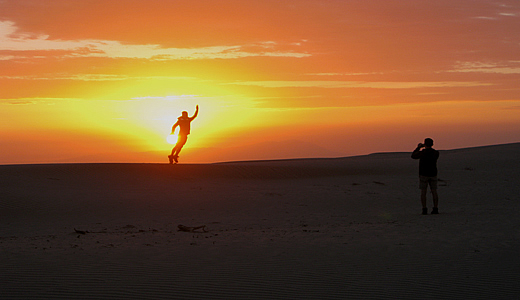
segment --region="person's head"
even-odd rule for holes
[[[432,147],[434,143],[433,144],[433,139],[429,138],[426,138],[424,141],[424,145],[427,147]]]
[[[182,113],[182,117],[188,117],[188,112],[187,111],[183,111]]]

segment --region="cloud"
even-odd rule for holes
[[[229,59],[260,56],[269,57],[291,57],[298,58],[310,56],[311,54],[297,51],[300,45],[292,44],[284,46],[292,46],[293,50],[280,50],[276,42],[269,41],[245,45],[227,45],[192,48],[165,48],[158,44],[136,45],[123,43],[119,41],[87,39],[83,40],[66,40],[52,39],[47,35],[39,35],[27,33],[20,33],[18,28],[13,21],[0,21],[0,51],[10,51],[9,55],[0,55],[0,60],[9,60],[19,58],[27,58],[27,51],[39,51],[37,55],[41,56],[41,51],[66,51],[60,55],[66,57],[92,57],[125,58],[160,60],[195,59]],[[25,52],[22,56],[16,54],[15,52]]]
[[[131,78],[131,77],[124,75],[99,74],[85,74],[69,75],[57,74],[59,75],[39,76],[28,75],[26,76],[0,76],[0,79],[23,80],[70,80],[91,81],[113,81],[126,80]]]
[[[15,23],[10,21],[0,21],[0,50],[15,51],[53,50],[67,50],[83,48],[90,44],[89,42],[83,41],[75,41],[49,40],[49,35],[38,35],[23,33],[17,33],[18,29],[15,25]]]
[[[236,46],[216,46],[196,48],[163,48],[159,45],[124,45],[116,41],[104,41],[89,45],[97,51],[92,51],[87,56],[80,53],[74,55],[83,56],[121,58],[134,58],[160,60],[189,59],[229,59],[260,56],[292,57],[299,58],[309,56],[311,54],[304,53],[277,51],[274,48],[269,51],[263,51],[253,52],[245,51],[242,49],[256,45]]]
[[[82,99],[74,98],[52,98],[36,97],[34,98],[28,98],[6,99],[0,99],[0,105],[25,105],[42,104],[52,105],[56,103],[56,102],[69,101],[78,101]]]
[[[11,60],[16,58],[16,56],[12,55],[0,55],[0,61],[5,60]]]
[[[153,96],[135,97],[131,99],[134,100],[160,100],[171,101],[175,101],[183,99],[190,99],[195,98],[198,96],[196,95],[170,95],[168,96]]]
[[[474,17],[474,19],[489,20],[497,20],[497,18],[493,17],[479,16],[478,17]]]
[[[382,72],[364,72],[350,73],[346,72],[342,73],[336,73],[308,73],[304,75],[313,76],[352,76],[371,75],[380,75],[384,73]]]
[[[500,64],[496,63],[471,62],[458,62],[453,70],[449,70],[448,72],[474,73],[486,73],[509,74],[520,74],[520,61],[508,61],[510,62]]]
[[[0,100],[0,104],[9,105],[28,105],[35,104],[35,102],[34,101],[18,100],[12,100],[6,101]]]
[[[241,85],[258,86],[271,88],[292,87],[296,87],[301,88],[305,87],[324,88],[365,88],[388,89],[398,89],[421,88],[434,88],[457,87],[464,87],[487,86],[492,85],[491,83],[473,82],[445,81],[447,82],[376,82],[354,81],[246,81],[242,82],[234,82],[228,84]]]
[[[180,76],[133,76],[113,74],[57,74],[53,75],[49,74],[45,76],[30,75],[16,76],[6,75],[1,77],[0,75],[0,79],[19,80],[66,80],[89,81],[111,81],[134,80],[156,80],[154,79],[163,80],[196,80],[192,77]]]

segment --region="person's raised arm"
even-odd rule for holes
[[[198,104],[196,107],[196,110],[194,114],[190,119],[192,120],[196,118],[198,114],[199,108]]]
[[[422,148],[425,146],[421,143],[419,143],[417,147],[413,152],[411,156],[414,159],[419,159],[421,156],[421,148]]]

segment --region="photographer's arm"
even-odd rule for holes
[[[425,146],[421,143],[419,143],[417,147],[413,152],[411,156],[414,159],[419,159],[421,156],[421,149]]]

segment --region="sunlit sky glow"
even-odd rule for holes
[[[409,151],[425,137],[433,137],[439,150],[520,141],[520,3],[516,1],[451,0],[419,1],[397,0],[263,0],[205,1],[135,0],[116,1],[94,0],[0,0],[0,164],[66,162],[165,162],[171,148],[167,138],[173,124],[183,110],[193,114],[197,103],[200,107],[199,117],[192,123],[192,133],[181,155],[181,161],[193,163],[235,160],[346,156],[387,151]]]

